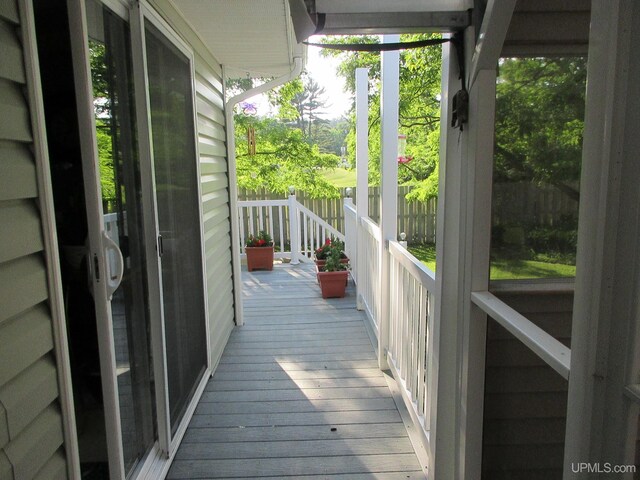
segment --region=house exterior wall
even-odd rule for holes
[[[49,273],[45,256],[46,236],[51,234],[44,226],[41,208],[47,201],[39,187],[30,111],[26,89],[28,80],[24,62],[24,49],[20,39],[20,11],[17,0],[0,2],[0,148],[0,289],[0,479],[67,479],[69,471],[65,446],[65,425],[73,421],[63,416],[55,351],[57,347],[48,281]],[[233,285],[232,279],[229,204],[222,77],[221,66],[168,1],[157,1],[153,5],[194,50],[195,68],[194,84],[201,181],[205,265],[212,367],[217,364],[234,324]]]
[[[171,3],[165,0],[157,0],[150,3],[191,47],[194,51],[195,69],[195,85],[198,145],[200,163],[204,244],[204,252],[211,352],[211,367],[215,368],[234,325],[233,291],[228,173],[224,111],[222,69],[218,62]]]
[[[487,335],[483,435],[482,477],[489,479],[561,479],[563,462],[566,419],[568,381],[563,378],[510,333],[493,320],[488,320]],[[573,303],[573,292],[565,286],[562,291],[545,292],[541,291],[533,293],[525,290],[495,291],[497,297],[565,345],[570,346]]]
[[[0,2],[0,128],[0,402],[0,479],[61,479],[67,477],[63,419],[55,351],[54,326],[46,260],[42,207],[46,200],[38,182],[31,117],[26,88],[30,79],[25,68],[18,1]]]

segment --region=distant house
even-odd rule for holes
[[[473,1],[457,0],[380,2],[320,0],[144,0],[133,2],[122,0],[7,0],[0,2],[0,479],[58,479],[110,474],[110,478],[158,478],[167,470],[208,377],[213,373],[235,323],[242,323],[232,115],[234,103],[247,97],[224,95],[227,78],[274,78],[263,90],[300,74],[306,53],[302,41],[316,32],[330,34],[437,31],[464,35],[464,61],[457,63],[454,47],[445,47],[438,269],[435,293],[435,369],[429,432],[431,478],[503,478],[545,478],[545,468],[526,468],[531,450],[554,460],[567,479],[581,467],[639,464],[637,447],[640,394],[640,234],[639,92],[640,4],[632,0]],[[490,287],[487,272],[496,67],[499,56],[587,55],[589,67],[576,283],[545,304],[549,286],[507,291]],[[485,385],[485,368],[509,352],[487,353],[500,338],[494,319],[507,328],[532,356],[557,371],[566,385],[555,398],[534,385],[512,396],[507,406],[500,382]],[[563,317],[568,354],[515,312],[545,314],[552,308]],[[463,66],[470,99],[468,121],[461,130],[450,127],[451,97],[460,86],[459,67]],[[542,405],[539,417],[517,415],[531,404]],[[511,411],[513,423],[501,424],[491,412]],[[549,430],[535,428],[551,416],[560,411]],[[384,357],[384,329],[377,333]]]

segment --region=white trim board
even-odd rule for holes
[[[67,464],[67,474],[71,480],[81,479],[80,469],[79,452],[73,394],[66,321],[63,296],[52,184],[47,142],[42,89],[40,82],[39,60],[36,41],[34,12],[32,2],[28,0],[19,0],[25,67],[27,78],[27,94],[30,107],[40,206],[50,306],[53,323],[53,330],[60,402],[63,420],[64,442]]]

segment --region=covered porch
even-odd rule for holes
[[[403,479],[425,478],[422,448],[393,378],[378,368],[377,358],[363,312],[356,310],[355,289],[351,279],[345,298],[322,300],[316,282],[314,265],[275,264],[273,271],[242,272],[245,325],[234,329],[214,375],[209,381],[193,416],[167,478],[171,479],[220,478],[250,478],[294,476],[298,478]]]

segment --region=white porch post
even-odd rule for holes
[[[397,146],[399,111],[399,51],[382,52],[381,59],[382,81],[381,104],[381,175],[380,218],[381,240],[380,257],[380,287],[381,303],[378,340],[378,359],[379,367],[384,370],[388,369],[387,354],[389,334],[390,299],[389,295],[390,271],[388,248],[388,242],[397,238]],[[383,43],[397,43],[400,39],[400,35],[385,35]]]
[[[623,465],[634,464],[638,431],[640,327],[640,165],[638,158],[640,143],[637,128],[640,123],[640,57],[640,33],[637,28],[640,17],[640,6],[636,0],[593,0],[591,9],[586,110],[582,161],[576,278],[573,314],[570,370],[564,468],[564,478],[573,478],[577,462]]]
[[[439,186],[437,207],[436,256],[437,267],[433,335],[433,371],[431,389],[431,417],[428,471],[432,478],[455,479],[457,428],[458,370],[459,318],[462,318],[461,287],[462,256],[463,250],[460,239],[463,232],[462,197],[464,190],[461,179],[463,174],[462,157],[466,155],[466,144],[459,139],[459,132],[450,127],[451,114],[450,110],[453,94],[460,88],[459,71],[455,49],[449,42],[442,45],[441,141],[440,146]]]
[[[495,109],[496,65],[512,13],[495,15],[489,7],[482,28],[483,48],[473,48],[474,28],[465,30],[466,52],[474,52],[473,63],[474,69],[469,88],[469,121],[461,132],[450,127],[451,95],[461,87],[456,53],[451,44],[443,46],[443,101],[441,121],[441,153],[436,251],[438,270],[436,277],[436,303],[434,329],[434,358],[436,363],[432,393],[431,459],[430,472],[436,479],[459,478],[481,478],[485,354],[487,315],[471,303],[471,292],[489,290],[489,256],[491,225],[491,203]],[[488,25],[492,25],[492,32],[486,31]],[[465,63],[469,65],[471,58],[465,58]],[[510,2],[511,13],[515,2]]]
[[[359,67],[356,71],[356,183],[356,236],[356,278],[361,280],[364,276],[364,270],[367,259],[363,257],[363,244],[364,238],[361,226],[361,218],[368,216],[368,204],[369,200],[368,187],[368,69]],[[357,282],[356,289],[357,307],[359,311],[364,309],[361,291],[363,287],[362,282]]]
[[[299,264],[300,254],[299,224],[299,212],[297,206],[297,201],[295,193],[295,190],[290,190],[290,194],[288,198],[289,216],[289,226],[291,257],[291,264]]]
[[[481,478],[486,339],[487,315],[471,302],[471,291],[488,291],[489,287],[493,153],[495,119],[496,69],[478,71],[475,82],[470,88],[469,124],[467,128],[468,147],[467,160],[462,162],[462,167],[466,172],[466,218],[464,246],[464,269],[467,274],[463,280],[464,296],[462,327],[461,371],[459,416],[461,428],[458,461],[460,478]]]

